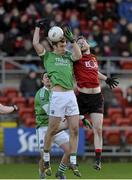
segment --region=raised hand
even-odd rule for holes
[[[119,83],[116,79],[118,78],[111,78],[109,76],[105,81],[107,85],[108,83],[108,86],[112,89],[118,86]]]
[[[75,41],[75,39],[70,27],[67,27],[65,31],[64,32],[64,36],[72,43],[76,42]]]
[[[42,19],[38,20],[37,20],[35,24],[35,26],[41,28],[45,28],[48,24],[48,27],[50,22],[49,19],[45,18]]]

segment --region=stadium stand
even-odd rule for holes
[[[104,118],[103,122],[103,126],[108,126],[109,128],[112,124],[112,122],[110,118]]]
[[[124,134],[125,136],[126,144],[128,145],[132,145],[132,131],[126,130]]]
[[[9,100],[8,97],[2,96],[0,96],[0,103],[4,105],[7,105]]]
[[[15,97],[11,100],[12,104],[16,104],[18,107],[20,109],[27,106],[26,100],[27,102],[26,98],[19,96],[21,97],[18,96],[16,97]]]
[[[4,92],[4,96],[9,98],[9,100],[10,100],[18,95],[18,90],[17,89],[12,87],[13,88],[8,88],[4,89],[3,94]]]
[[[34,109],[29,107],[28,108],[24,107],[20,109],[19,112],[20,117],[22,122],[23,122],[24,124],[27,119],[28,118],[32,118],[34,115]]]
[[[120,145],[121,141],[120,131],[118,130],[110,130],[105,132],[105,136],[107,140],[106,144],[109,145]]]
[[[112,123],[115,123],[116,119],[123,116],[123,110],[120,108],[109,108],[108,111],[108,115],[111,119]]]
[[[127,118],[117,118],[115,124],[117,126],[124,126],[122,127],[128,126],[128,127],[132,125],[131,123],[131,119]]]
[[[99,64],[101,71],[111,75],[115,74],[126,83],[120,83],[120,87],[113,90],[116,101],[116,104],[110,104],[107,109],[104,120],[104,144],[112,147],[121,145],[122,135],[122,131],[125,138],[125,143],[131,145],[132,145],[132,130],[128,130],[128,128],[132,128],[132,94],[128,89],[128,85],[131,86],[132,70],[132,17],[128,10],[132,7],[132,2],[115,0],[111,2],[107,0],[104,2],[103,0],[95,1],[85,0],[81,1],[77,0],[68,1],[56,0],[58,1],[49,0],[48,2],[43,0],[39,1],[28,1],[24,0],[18,1],[9,0],[11,1],[0,1],[0,58],[0,68],[1,66],[0,76],[1,84],[0,103],[5,104],[16,104],[19,106],[19,110],[17,120],[14,120],[14,113],[7,117],[7,119],[11,119],[10,127],[22,126],[27,127],[35,127],[34,110],[34,98],[28,98],[25,99],[19,89],[20,80],[22,79],[20,75],[24,76],[27,72],[27,70],[34,70],[39,73],[43,71],[41,63],[32,46],[32,37],[36,19],[48,17],[52,18],[52,22],[51,25],[55,24],[58,25],[66,24],[71,26],[76,38],[80,35],[84,35],[89,42],[91,42],[91,46],[97,44],[92,50],[99,58]],[[0,115],[0,123],[4,123],[3,118],[6,124],[0,124],[0,147],[2,147],[2,127],[8,127],[6,118]],[[93,134],[91,130],[86,131],[86,139],[92,147],[93,144]],[[51,49],[46,39],[42,39],[42,43],[46,46],[47,50]],[[128,8],[124,12],[123,6],[123,5]],[[66,48],[71,49],[70,43]],[[80,122],[80,127],[83,127],[81,120]],[[41,33],[44,34],[43,30]]]
[[[130,118],[131,120],[132,118],[132,107],[130,108],[125,108],[125,116]]]

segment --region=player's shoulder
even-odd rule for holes
[[[48,56],[52,54],[52,52],[50,51],[45,51],[44,53],[40,54],[39,55],[40,58],[43,59],[47,59]]]
[[[41,88],[39,89],[38,89],[35,95],[35,98],[37,98],[37,97],[40,93]]]
[[[93,59],[96,60],[97,60],[97,59],[96,55],[92,54],[90,54]]]

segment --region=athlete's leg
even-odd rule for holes
[[[64,150],[64,154],[61,161],[56,174],[56,178],[62,179],[66,179],[65,172],[67,168],[69,161],[69,151],[70,153],[69,148],[69,142],[65,143],[63,143],[60,147]]]
[[[50,168],[50,156],[49,152],[51,147],[52,139],[53,141],[53,136],[58,132],[60,125],[60,123],[65,114],[65,104],[67,103],[65,99],[65,92],[59,92],[53,91],[51,94],[49,106],[49,121],[48,128],[45,138],[44,152],[44,156],[45,166],[46,168],[45,172],[51,172],[49,166]],[[47,175],[50,174],[49,175],[52,173],[46,173]],[[46,171],[48,170],[50,171]]]
[[[66,178],[64,174],[67,168],[69,160],[69,135],[66,131],[62,131],[58,133],[54,136],[54,141],[58,146],[64,150],[64,154],[62,158],[61,162],[58,168],[56,175],[56,177],[60,179],[64,179]]]
[[[67,129],[68,125],[67,126],[67,121],[65,120],[66,121],[62,121],[62,118],[56,117],[54,117],[50,116],[49,119],[48,129],[45,136],[45,141],[44,152],[49,152],[49,151],[51,147],[52,142],[54,135],[56,135],[58,132],[64,130],[62,129]],[[45,160],[46,163],[47,159],[46,161],[47,157]]]
[[[71,153],[70,158],[70,162],[73,164],[77,164],[76,159],[76,157],[72,157],[72,154],[76,154],[77,152],[78,145],[78,141],[79,125],[79,115],[75,115],[67,117],[68,124],[70,135],[70,143],[69,141],[70,145],[70,155]]]
[[[78,145],[78,141],[79,125],[79,111],[76,97],[73,91],[70,91],[68,95],[69,99],[66,111],[65,113],[68,124],[70,136],[70,142],[69,140],[70,148],[70,167],[73,171],[73,172],[75,175],[80,177],[81,175],[77,167],[77,157],[76,159]]]
[[[39,175],[40,179],[45,179],[44,165],[43,154],[44,139],[47,129],[47,127],[38,127],[40,128],[36,129],[36,134],[37,138],[38,146],[40,153],[39,168]]]
[[[39,175],[40,179],[45,179],[44,165],[43,154],[43,152],[41,152],[41,157],[39,161]]]
[[[49,176],[51,175],[50,160],[50,155],[49,153],[53,139],[54,136],[57,132],[58,131],[61,119],[62,118],[56,117],[54,117],[50,116],[49,119],[48,129],[46,133],[44,143],[45,141],[44,148],[44,154],[43,156],[45,169],[45,173]]]
[[[70,135],[70,142],[69,140],[70,148],[70,167],[73,171],[73,172],[75,175],[80,177],[81,175],[78,169],[77,168],[77,152],[78,144],[79,128],[79,115],[75,115],[67,117],[68,124]]]
[[[61,120],[58,131],[59,132],[63,130],[67,130],[68,128],[68,123],[66,118],[65,118]]]
[[[70,153],[69,148],[69,142],[62,144],[60,147],[63,149],[65,153],[62,158],[61,162],[66,165],[68,165],[69,161],[69,157]]]
[[[95,151],[96,157],[96,162],[98,167],[95,166],[95,169],[100,170],[101,168],[101,158],[102,146],[103,142],[102,133],[103,117],[103,114],[101,113],[91,113],[90,116],[92,120],[93,124],[94,140]]]

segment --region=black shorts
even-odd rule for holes
[[[94,113],[103,113],[104,111],[104,99],[102,95],[102,93],[94,94],[87,94],[79,92],[78,96],[77,94],[77,98],[80,114],[81,115],[83,115],[89,113],[89,114]]]

